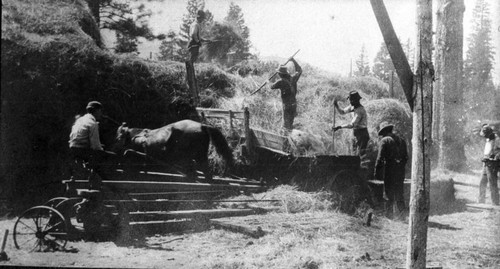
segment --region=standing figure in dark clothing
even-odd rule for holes
[[[500,158],[500,138],[496,137],[492,127],[488,125],[483,125],[479,134],[485,138],[485,145],[483,157],[482,159],[483,163],[483,167],[482,174],[479,186],[479,192],[478,203],[485,203],[485,199],[488,182],[490,183],[491,203],[494,205],[499,205],[498,179],[498,175]]]
[[[295,73],[292,75],[289,74],[286,65],[280,65],[277,71],[280,79],[271,85],[271,89],[280,89],[283,106],[283,126],[286,131],[291,131],[293,128],[293,122],[295,117],[297,113],[297,104],[296,100],[297,88],[297,83],[302,73],[302,70],[300,66],[293,57],[288,60],[293,62],[295,70]]]
[[[378,154],[375,165],[375,179],[384,181],[384,190],[386,202],[386,214],[389,218],[393,216],[393,209],[395,202],[399,213],[405,212],[405,206],[403,194],[404,190],[405,166],[408,159],[407,146],[405,140],[392,132],[394,125],[383,122],[380,126],[378,134],[382,137],[380,140]]]
[[[338,104],[338,100],[334,100],[334,104],[335,108],[339,113],[343,115],[349,113],[353,113],[352,119],[350,123],[343,125],[335,126],[332,130],[336,131],[343,128],[353,129],[353,133],[355,140],[355,142],[353,146],[355,154],[362,156],[365,154],[366,150],[369,140],[369,135],[367,127],[368,117],[365,108],[361,105],[360,101],[361,97],[357,91],[351,91],[347,99],[349,100],[350,104],[348,107],[341,109]]]

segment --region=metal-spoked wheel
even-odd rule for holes
[[[35,206],[22,213],[15,223],[13,235],[14,242],[17,249],[25,249],[29,251],[40,251],[55,250],[64,248],[67,242],[68,234],[68,226],[66,221],[62,214],[52,207],[44,206]]]
[[[46,206],[50,207],[55,208],[56,205],[65,200],[70,199],[66,197],[56,197],[54,198],[53,198],[44,203],[43,205]]]

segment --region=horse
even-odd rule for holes
[[[168,166],[179,165],[185,169],[185,175],[194,181],[196,173],[193,165],[193,161],[200,167],[204,175],[205,180],[212,181],[213,177],[208,164],[208,152],[210,141],[211,141],[219,155],[221,155],[225,161],[228,168],[233,167],[233,156],[226,140],[220,131],[215,127],[190,120],[181,120],[156,129],[129,128],[125,122],[117,129],[114,151],[122,154],[128,150],[132,150],[159,161]]]

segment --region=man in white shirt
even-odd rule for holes
[[[190,60],[192,64],[198,59],[199,54],[199,50],[202,44],[202,42],[208,41],[202,38],[201,39],[202,24],[204,20],[206,15],[205,14],[202,10],[198,10],[197,15],[196,21],[190,27],[190,31],[189,35],[191,39],[188,44],[188,49],[191,55]]]
[[[90,164],[92,168],[95,168],[96,172],[101,178],[105,178],[105,170],[110,167],[112,162],[115,160],[115,154],[104,150],[99,137],[99,125],[98,121],[103,117],[103,107],[101,103],[96,101],[90,101],[86,107],[87,113],[75,120],[69,138],[69,147],[71,155],[76,159],[80,159]]]
[[[498,160],[500,149],[500,140],[493,131],[492,127],[488,125],[483,125],[480,134],[481,136],[485,137],[485,145],[483,159],[483,168],[482,175],[479,186],[479,194],[478,203],[485,203],[485,195],[488,181],[490,185],[491,199],[492,204],[499,205],[499,201],[498,184],[497,182],[498,178],[499,164],[500,160]]]
[[[361,97],[357,91],[351,91],[349,94],[348,99],[350,102],[350,106],[342,109],[339,106],[337,100],[334,100],[334,104],[335,108],[339,113],[343,115],[349,113],[353,113],[352,119],[350,123],[343,125],[335,126],[332,130],[336,131],[343,128],[353,129],[353,134],[355,138],[354,151],[360,156],[364,155],[370,138],[367,127],[367,123],[368,117],[365,108],[361,105],[360,101]]]

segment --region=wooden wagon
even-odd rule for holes
[[[226,178],[216,177],[209,183],[205,183],[200,172],[198,182],[186,182],[184,175],[175,173],[148,171],[138,171],[133,173],[117,170],[106,180],[101,182],[99,190],[91,189],[91,184],[97,176],[93,169],[88,168],[88,164],[76,164],[79,170],[72,174],[77,176],[63,182],[67,190],[64,196],[54,198],[41,205],[29,208],[20,215],[14,225],[13,237],[16,248],[31,251],[51,251],[63,249],[68,241],[80,239],[91,240],[126,239],[135,234],[171,232],[188,229],[206,228],[210,220],[216,218],[254,214],[266,212],[266,209],[253,207],[241,209],[215,208],[215,205],[228,202],[235,203],[242,202],[246,203],[261,202],[265,200],[228,200],[227,196],[262,191],[266,187],[260,182],[243,178]]]
[[[242,134],[243,141],[242,150],[245,159],[249,160],[249,164],[244,174],[250,178],[262,179],[270,185],[277,184],[293,184],[306,191],[327,190],[339,198],[340,206],[344,211],[352,211],[359,201],[366,200],[370,201],[374,200],[372,189],[380,187],[380,184],[370,184],[366,179],[366,171],[361,170],[361,161],[359,156],[333,155],[295,156],[288,150],[290,146],[288,137],[250,126],[250,114],[247,108],[242,111],[236,111],[217,109],[197,108],[203,118],[222,118],[228,120],[231,129],[235,128],[234,120],[243,121],[244,130]]]

